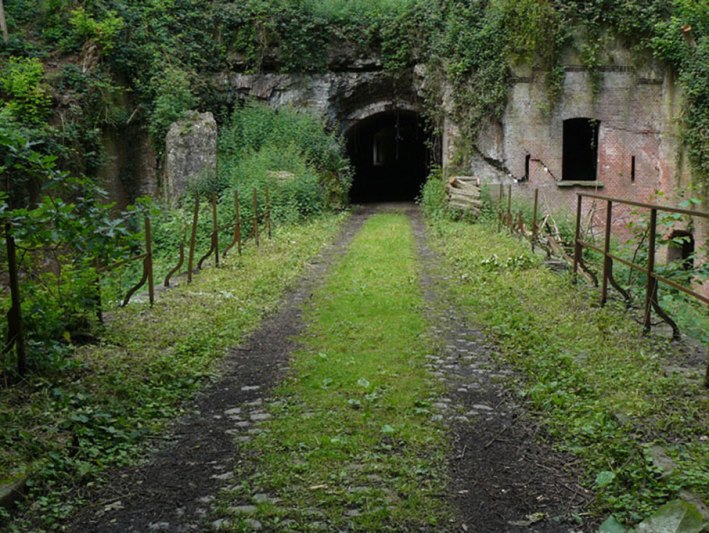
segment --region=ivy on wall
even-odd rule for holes
[[[45,63],[81,63],[82,84],[90,86],[91,99],[76,98],[75,104],[86,111],[72,114],[76,123],[73,144],[85,141],[95,147],[95,128],[122,113],[106,109],[117,106],[112,87],[131,92],[138,104],[138,120],[144,121],[160,150],[168,124],[190,106],[215,111],[221,120],[230,113],[213,83],[214,74],[225,70],[293,72],[322,72],[342,61],[378,57],[383,68],[395,77],[417,64],[426,64],[430,76],[429,113],[434,120],[440,112],[444,86],[450,82],[453,110],[466,138],[473,139],[487,120],[499,118],[505,109],[513,64],[529,64],[544,76],[551,109],[563,89],[564,71],[559,62],[563,49],[574,46],[591,76],[594,89],[599,90],[604,56],[602,36],[614,35],[639,52],[652,54],[676,70],[686,101],[682,132],[697,180],[706,188],[709,178],[709,43],[706,0],[378,0],[212,0],[96,0],[92,2],[18,0],[7,6],[11,40],[0,52],[0,69],[7,70],[19,58],[34,58]],[[60,98],[77,96],[61,88],[57,76],[46,76]],[[19,98],[6,90],[1,94],[7,106],[19,105]],[[96,94],[103,96],[104,106],[96,105]]]

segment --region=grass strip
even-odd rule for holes
[[[448,514],[443,494],[445,483],[446,434],[431,418],[428,399],[440,392],[424,366],[426,352],[430,347],[409,220],[403,215],[383,214],[370,217],[346,254],[317,293],[307,314],[308,328],[302,338],[303,348],[294,357],[291,377],[274,393],[277,400],[271,407],[273,418],[264,426],[266,430],[246,445],[249,456],[235,478],[244,480],[222,498],[221,516],[229,516],[228,527],[235,531],[249,531],[257,519],[267,530],[330,531],[412,531],[444,524]],[[245,517],[238,513],[241,506],[256,503],[256,512]],[[253,501],[253,494],[270,493],[272,502]]]
[[[563,449],[581,456],[587,468],[587,485],[595,488],[598,498],[596,510],[599,514],[614,512],[627,523],[635,523],[684,490],[690,490],[706,501],[709,497],[709,440],[705,434],[709,425],[709,396],[702,386],[702,368],[690,376],[673,368],[680,364],[668,343],[655,337],[644,338],[640,327],[618,303],[599,308],[597,291],[574,285],[543,266],[541,260],[532,254],[528,244],[506,234],[498,234],[491,225],[440,221],[431,224],[434,246],[443,254],[457,281],[450,285],[451,297],[463,305],[496,339],[506,360],[528,376],[524,388],[528,399],[547,421],[550,432]],[[652,458],[661,447],[675,465],[670,473],[659,468]]]
[[[161,292],[153,309],[138,301],[109,315],[101,344],[79,347],[62,371],[56,375],[31,377],[26,383],[0,391],[0,483],[28,475],[30,488],[28,518],[41,520],[42,528],[55,526],[80,503],[75,496],[76,486],[89,486],[104,469],[128,463],[134,458],[140,442],[164,428],[166,422],[182,413],[181,404],[216,373],[215,363],[232,347],[257,326],[263,316],[274,309],[284,292],[298,277],[306,264],[332,240],[344,217],[340,215],[324,217],[302,225],[276,227],[272,241],[264,240],[260,248],[247,247],[242,257],[232,254],[220,269],[208,268],[195,277],[192,284]],[[16,522],[9,530],[28,530],[22,522]]]

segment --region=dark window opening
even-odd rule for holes
[[[529,181],[530,177],[530,166],[531,156],[532,155],[528,154],[525,156],[525,160],[524,181]]]
[[[430,136],[421,119],[416,113],[407,111],[390,111],[374,115],[355,124],[346,132],[347,150],[355,171],[350,197],[353,202],[412,201],[416,199],[430,170],[431,163]]]
[[[632,155],[631,160],[631,182],[635,183],[636,173],[636,157]]]
[[[684,270],[692,270],[694,267],[694,260],[695,242],[691,232],[683,230],[674,230],[670,236],[668,247],[668,256],[667,254],[668,263],[675,262],[681,262],[681,265]]]
[[[595,181],[597,177],[598,133],[599,122],[593,119],[585,118],[566,119],[563,124],[563,150],[562,179],[574,181]]]

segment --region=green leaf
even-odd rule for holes
[[[704,529],[705,523],[700,512],[695,506],[688,502],[680,500],[674,500],[660,507],[650,518],[638,525],[637,533],[699,533]]]
[[[615,517],[611,515],[601,524],[599,528],[597,533],[625,533],[628,531]]]
[[[615,478],[615,474],[611,471],[602,471],[598,473],[595,482],[595,487],[600,488],[607,486],[612,483]]]
[[[386,424],[384,425],[383,425],[381,429],[382,433],[389,434],[391,434],[395,432],[395,429],[390,425]]]

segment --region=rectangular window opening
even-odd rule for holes
[[[589,118],[574,118],[565,120],[563,124],[563,145],[562,180],[569,181],[597,181],[597,169],[599,121]]]

